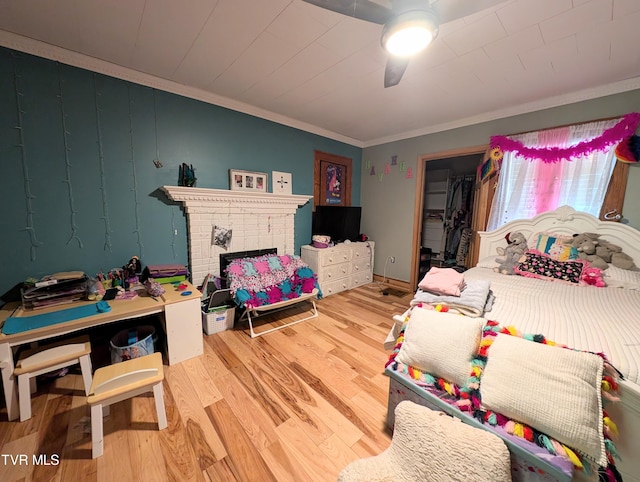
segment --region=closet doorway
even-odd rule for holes
[[[484,160],[487,146],[479,146],[466,149],[431,155],[420,156],[418,168],[417,190],[414,229],[412,283],[415,287],[431,266],[450,267],[463,271],[472,265],[471,245],[477,170]]]

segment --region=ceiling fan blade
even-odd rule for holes
[[[389,56],[385,69],[384,84],[385,88],[397,85],[400,81],[407,67],[409,62],[409,58],[403,57]]]
[[[321,7],[325,9],[366,21],[383,25],[392,17],[392,10],[370,0],[302,0],[308,3]]]
[[[474,14],[483,10],[505,2],[505,0],[476,0],[472,1],[464,0],[435,0],[430,2],[431,4],[431,8],[436,14],[441,24],[445,23]]]

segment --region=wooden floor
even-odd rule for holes
[[[406,309],[411,297],[383,296],[375,283],[318,301],[319,317],[252,339],[241,328],[204,337],[204,355],[166,368],[164,386],[168,429],[157,431],[153,397],[144,395],[112,406],[110,416],[104,420],[104,456],[91,460],[90,422],[80,375],[72,373],[47,384],[41,383],[32,400],[33,418],[24,422],[7,422],[6,409],[0,410],[0,481],[32,480],[37,481],[188,481],[335,481],[341,469],[352,460],[378,454],[390,444],[390,435],[384,428],[387,405],[388,378],[382,374],[388,354],[383,350],[383,342],[393,323],[391,316]],[[298,315],[293,309],[286,321]],[[40,457],[39,464],[34,463],[33,456]]]

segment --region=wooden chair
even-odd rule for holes
[[[31,393],[36,391],[36,376],[52,372],[71,365],[80,364],[85,390],[85,395],[89,394],[92,381],[92,370],[90,357],[91,347],[88,336],[82,336],[70,340],[66,340],[27,350],[20,355],[14,373],[18,380],[20,422],[31,419]]]
[[[107,366],[96,370],[87,401],[91,408],[92,448],[92,458],[97,458],[103,454],[103,416],[108,413],[109,406],[123,400],[131,398],[146,392],[153,391],[155,400],[159,431],[167,427],[167,421],[163,397],[163,388],[162,383],[164,379],[162,357],[159,352]]]

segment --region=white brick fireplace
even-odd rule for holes
[[[206,274],[219,275],[219,255],[222,253],[271,248],[277,248],[278,254],[294,254],[294,216],[297,209],[307,203],[313,197],[304,195],[286,195],[267,193],[173,186],[163,186],[162,189],[171,200],[183,203],[187,219],[189,262],[192,279],[196,286],[201,283]],[[214,226],[232,230],[231,242],[228,249],[215,245],[213,239]]]

